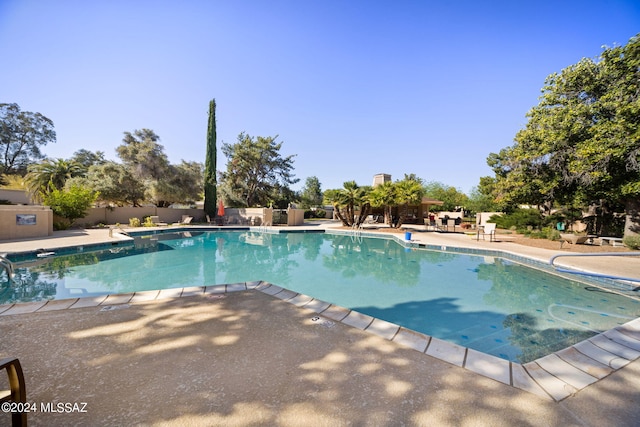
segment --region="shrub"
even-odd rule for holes
[[[495,222],[498,228],[506,229],[510,229],[514,227],[519,230],[525,230],[529,227],[539,229],[543,226],[543,217],[537,209],[517,209],[511,213],[503,215],[495,215],[490,218],[488,222]]]
[[[93,204],[98,197],[98,193],[89,189],[74,185],[68,189],[60,190],[52,187],[49,192],[43,195],[43,200],[44,204],[50,207],[54,214],[68,222],[65,228],[70,227],[76,220],[85,216],[87,211]]]
[[[135,217],[129,219],[129,226],[134,227],[139,227],[141,226],[141,222],[139,218],[135,218]]]
[[[523,233],[526,236],[537,239],[548,239],[554,241],[559,240],[561,236],[559,231],[552,227],[545,227],[540,230],[524,230]]]
[[[144,221],[143,226],[146,227],[154,227],[155,225],[152,220],[150,216],[148,216],[144,218]]]
[[[623,238],[623,243],[628,247],[635,250],[639,250],[640,248],[640,235],[634,235],[632,236],[627,236]]]

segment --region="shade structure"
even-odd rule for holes
[[[222,217],[223,216],[225,215],[225,210],[224,205],[222,200],[220,200],[219,203],[218,208],[217,215]]]

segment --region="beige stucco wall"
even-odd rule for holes
[[[304,210],[302,209],[291,209],[291,208],[287,210],[287,225],[290,226],[296,226],[303,225],[304,223]]]
[[[75,223],[81,226],[99,224],[97,223],[108,224],[129,224],[129,218],[137,218],[143,221],[144,217],[151,216],[158,216],[160,222],[173,223],[181,221],[183,215],[192,216],[195,221],[204,221],[204,211],[201,209],[185,209],[159,208],[151,206],[152,207],[127,207],[105,208],[90,208],[85,217],[77,220]]]
[[[31,199],[29,195],[26,191],[22,190],[0,189],[0,200],[7,200],[14,204],[31,204]]]
[[[16,239],[51,236],[53,233],[53,213],[49,207],[34,205],[17,206],[11,205],[0,205],[0,240]],[[21,225],[19,218],[23,220]]]
[[[225,211],[225,223],[230,225],[237,224],[244,224],[255,225],[272,224],[273,218],[273,208],[227,208]]]

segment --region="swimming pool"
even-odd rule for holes
[[[523,363],[551,353],[640,316],[639,301],[587,284],[570,280],[527,267],[506,258],[420,249],[407,247],[390,238],[370,238],[328,233],[276,233],[238,232],[199,232],[138,236],[134,244],[47,258],[16,259],[16,285],[0,287],[0,303],[121,293],[158,289],[255,281],[262,280],[442,339],[508,360]]]

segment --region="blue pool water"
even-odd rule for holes
[[[506,359],[523,363],[551,353],[640,316],[640,304],[637,300],[521,265],[503,258],[461,254],[405,247],[391,238],[357,238],[347,235],[316,233],[291,233],[267,234],[246,232],[207,232],[180,234],[162,234],[137,238],[135,245],[113,247],[106,250],[18,261],[14,283],[10,286],[0,272],[0,304],[41,299],[55,299],[181,287],[210,285],[263,280],[322,300],[343,306],[433,336]]]

